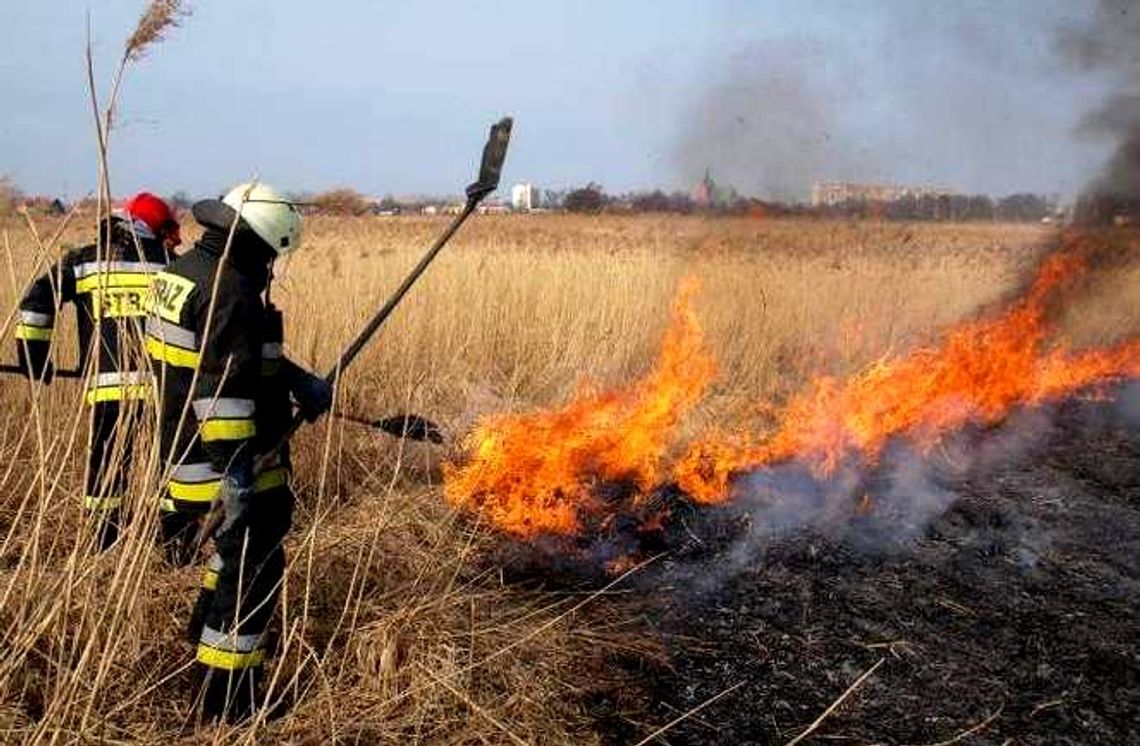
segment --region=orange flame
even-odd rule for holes
[[[466,439],[467,463],[445,467],[444,495],[452,505],[477,512],[501,529],[526,539],[542,533],[574,534],[608,525],[605,519],[653,505],[649,496],[669,478],[697,503],[718,503],[730,498],[735,477],[793,458],[807,462],[822,476],[831,473],[846,459],[854,457],[873,464],[893,437],[907,437],[924,449],[968,423],[1000,423],[1015,407],[1038,405],[1092,385],[1140,375],[1140,339],[1075,354],[1046,342],[1050,329],[1049,305],[1084,269],[1078,252],[1065,252],[1046,258],[1027,292],[996,315],[951,327],[937,344],[921,347],[900,358],[879,360],[845,381],[821,374],[775,412],[775,429],[763,438],[747,433],[709,435],[693,443],[675,464],[666,462],[682,419],[701,400],[714,375],[715,362],[705,350],[701,331],[691,307],[697,283],[682,282],[659,357],[650,373],[627,388],[601,392],[586,390],[558,410],[488,416]],[[617,483],[634,488],[617,500],[605,498],[606,486]],[[660,516],[640,516],[644,527]]]
[[[645,377],[628,388],[602,392],[582,391],[577,398],[560,409],[520,414],[500,414],[487,417],[463,442],[470,455],[466,465],[445,467],[444,497],[453,505],[477,511],[499,528],[526,538],[543,532],[576,533],[587,514],[603,516],[608,512],[597,492],[598,485],[617,482],[630,483],[644,494],[667,475],[666,450],[674,443],[676,429],[687,413],[700,401],[715,372],[715,362],[704,349],[702,333],[691,304],[699,285],[688,279],[681,284],[657,362]]]
[[[745,434],[730,438],[707,438],[694,444],[674,468],[679,487],[699,502],[717,503],[730,497],[732,476],[795,457],[809,462],[821,476],[832,473],[843,459],[853,453],[873,463],[891,438],[906,434],[922,447],[932,447],[942,436],[969,423],[992,424],[1003,420],[1015,406],[1039,404],[1108,379],[1140,375],[1140,340],[1132,340],[1110,348],[1071,355],[1062,349],[1042,351],[1049,328],[1046,310],[1055,293],[1074,279],[1084,266],[1076,254],[1056,254],[1045,260],[1027,294],[995,318],[964,323],[947,331],[940,345],[920,348],[899,359],[878,361],[845,382],[825,375],[817,378],[783,407],[777,418],[778,426],[770,437],[756,444]]]

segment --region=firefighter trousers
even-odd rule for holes
[[[167,563],[174,567],[183,567],[193,563],[198,543],[199,534],[205,519],[205,515],[180,511],[170,511],[164,510],[160,512],[159,539]]]
[[[256,684],[270,651],[267,633],[281,588],[286,564],[283,542],[291,526],[294,496],[290,488],[286,485],[251,495],[247,510],[229,526],[215,536],[215,553],[209,560],[203,575],[202,586],[187,630],[190,641],[197,646],[197,661],[203,666],[206,679],[203,704],[204,715],[215,717],[242,715],[255,706]]]
[[[92,403],[90,444],[85,491],[85,506],[92,516],[95,527],[95,540],[98,551],[106,550],[118,539],[122,509],[127,488],[132,459],[132,440],[136,423],[141,418],[142,402],[110,400]]]

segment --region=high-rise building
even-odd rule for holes
[[[511,189],[511,204],[513,209],[520,211],[530,211],[536,209],[540,206],[540,199],[539,190],[532,184],[523,182],[514,184]]]

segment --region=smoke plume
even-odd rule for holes
[[[1102,171],[1089,186],[1086,193],[1090,196],[1135,202],[1140,199],[1140,8],[1131,0],[1098,0],[1092,18],[1083,26],[1061,30],[1060,49],[1079,71],[1106,74],[1114,90],[1107,99],[1083,118],[1080,127],[1081,134],[1107,139],[1115,144],[1115,149]]]
[[[995,428],[969,428],[948,439],[935,452],[924,452],[903,441],[892,444],[875,465],[851,461],[823,479],[807,464],[797,460],[754,472],[742,480],[732,509],[746,517],[746,529],[736,537],[727,553],[711,565],[698,557],[694,563],[679,562],[669,570],[698,595],[718,593],[724,583],[762,562],[765,555],[788,539],[808,537],[841,542],[849,549],[871,559],[910,555],[930,533],[932,526],[967,495],[979,490],[985,495],[993,479],[1012,464],[1022,463],[1053,436],[1055,411],[1051,408],[1021,410]],[[1000,539],[1011,560],[1026,570],[1035,567],[1052,543],[1051,533],[1027,515],[1008,513],[1000,529],[983,525],[955,528],[957,542],[982,545]]]
[[[694,183],[709,169],[716,180],[740,187],[745,193],[757,193],[780,199],[802,198],[805,186],[818,179],[851,176],[854,149],[836,141],[839,108],[845,99],[839,86],[830,85],[819,71],[827,68],[825,50],[807,41],[788,41],[748,49],[732,56],[717,78],[697,97],[684,121],[676,155],[678,170],[688,183]]]
[[[1120,422],[1123,426],[1140,433],[1140,381],[1133,381],[1122,388],[1117,401],[1117,412]]]

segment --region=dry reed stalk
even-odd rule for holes
[[[140,17],[133,32],[126,40],[123,51],[113,75],[106,107],[101,112],[99,107],[90,32],[90,15],[88,11],[86,61],[88,92],[92,107],[97,145],[98,165],[98,176],[96,226],[100,226],[104,217],[110,214],[112,195],[108,162],[109,140],[119,99],[124,74],[128,64],[142,59],[150,48],[162,41],[169,30],[178,26],[182,18],[189,14],[189,7],[180,0],[151,0]],[[106,246],[110,239],[109,233],[100,237],[100,246]]]
[[[178,26],[181,20],[190,13],[189,7],[180,0],[152,0],[141,15],[134,31],[125,43],[124,56],[128,61],[138,61],[146,54],[148,47],[161,42],[169,30]]]
[[[817,730],[824,720],[828,717],[857,689],[885,662],[886,658],[881,658],[861,675],[834,701],[807,728],[786,744],[786,746],[794,746],[801,742]]]
[[[635,649],[646,642],[633,624],[583,626],[582,597],[532,593],[500,584],[493,570],[473,563],[496,539],[443,507],[431,450],[341,425],[308,429],[294,440],[299,502],[281,613],[281,653],[272,670],[273,692],[299,698],[287,718],[242,729],[195,727],[190,716],[194,693],[185,671],[192,656],[179,637],[198,583],[197,571],[163,568],[152,542],[159,469],[153,460],[131,479],[137,515],[112,553],[91,557],[81,503],[79,386],[62,380],[49,387],[4,386],[0,396],[0,592],[7,593],[0,608],[0,740],[174,743],[502,741],[503,733],[447,690],[453,688],[523,740],[566,744],[596,741],[576,694],[599,649]],[[558,403],[585,377],[605,384],[624,382],[648,366],[676,278],[698,268],[706,281],[697,311],[722,368],[717,390],[694,422],[750,416],[749,403],[794,386],[815,364],[841,371],[971,313],[1002,293],[1044,234],[1033,226],[910,226],[640,217],[590,219],[553,215],[536,220],[481,218],[409,299],[338,392],[338,401],[364,414],[412,409],[431,415],[456,435],[485,410]],[[394,284],[438,225],[422,218],[315,219],[308,220],[307,244],[279,284],[289,352],[315,368],[330,360],[372,304]],[[6,282],[0,284],[0,319],[17,303],[22,279],[36,275],[45,254],[20,218],[0,224],[12,236]],[[1140,324],[1140,311],[1114,298],[1084,302],[1081,333],[1093,338]],[[56,329],[61,355],[76,354],[68,317]],[[57,231],[61,244],[83,241],[85,227],[74,221]],[[142,462],[157,458],[152,436],[145,436]],[[589,608],[604,609],[609,596],[598,596]]]
[[[1003,704],[983,720],[972,726],[947,739],[934,743],[925,744],[922,746],[953,746],[953,744],[961,743],[975,734],[981,732],[987,728],[1002,715],[1004,708]]]
[[[726,688],[670,721],[635,744],[635,746],[644,746],[650,743],[682,722],[694,716],[702,710],[735,691],[744,685],[747,681],[741,681]]]

